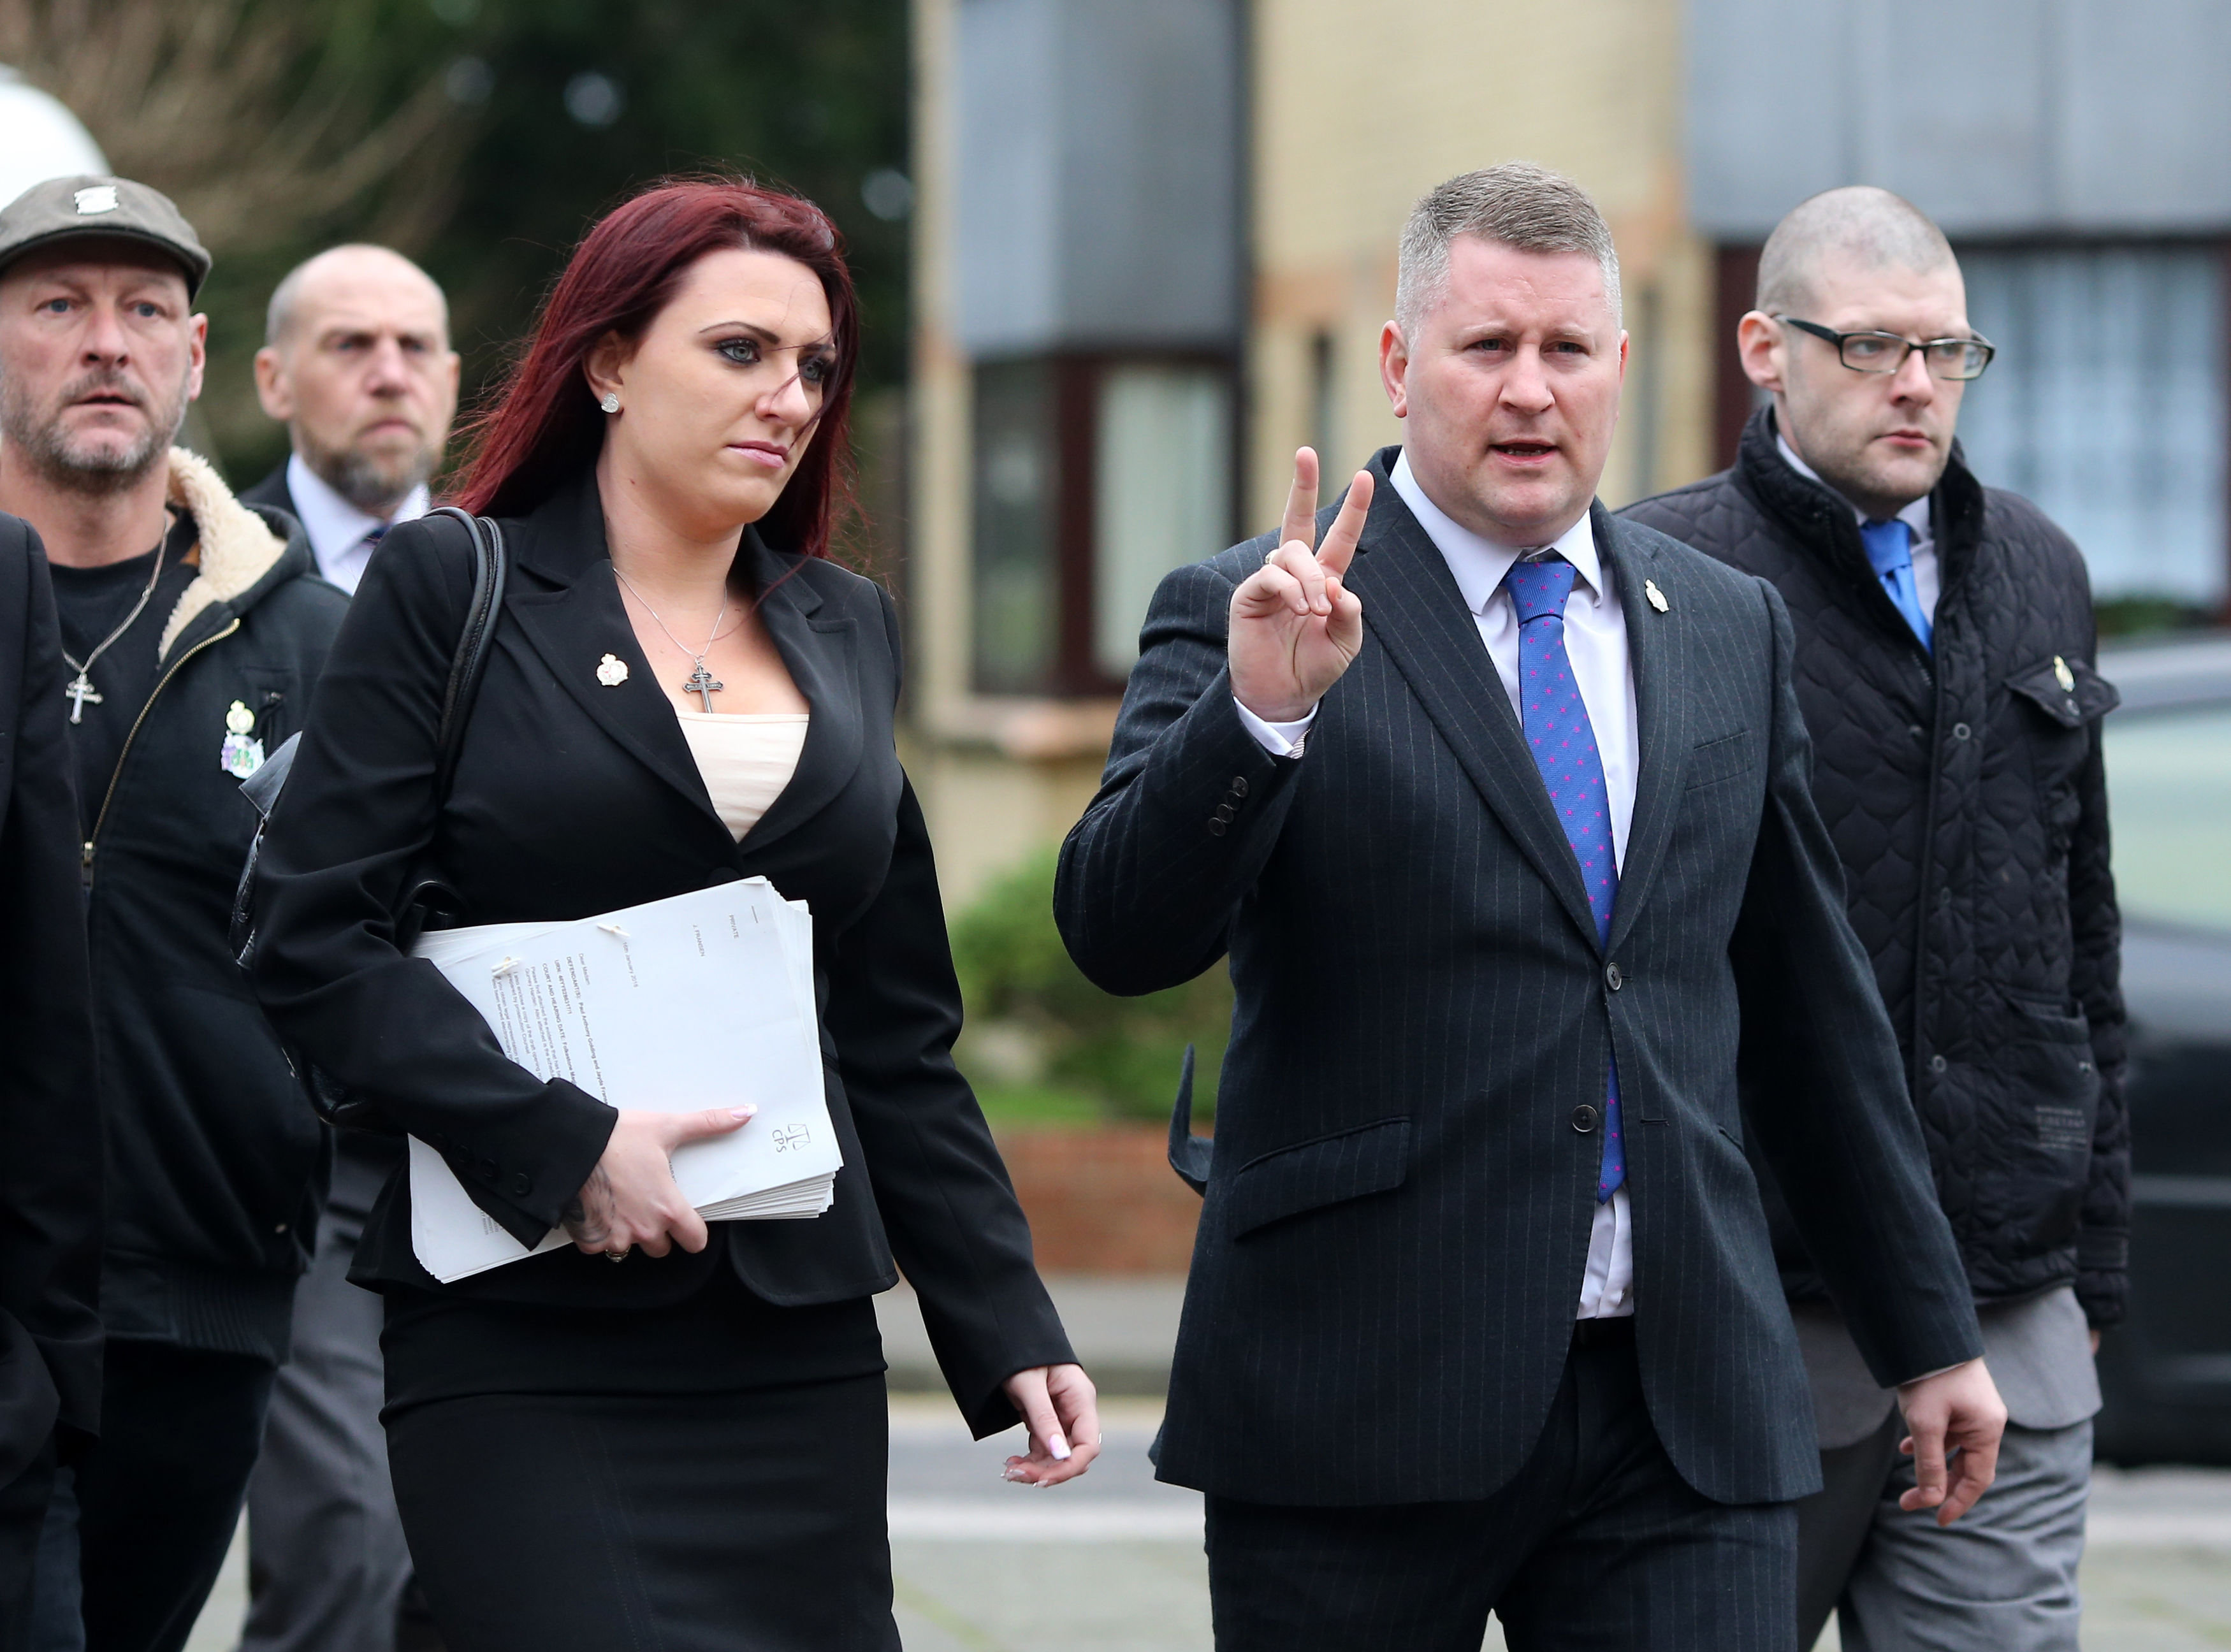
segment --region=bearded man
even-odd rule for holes
[[[449,345],[446,300],[441,288],[412,261],[384,247],[352,243],[329,248],[300,265],[281,280],[268,302],[266,345],[255,359],[258,394],[265,412],[287,426],[292,451],[288,460],[242,496],[246,502],[283,509],[301,520],[323,577],[352,594],[378,541],[394,525],[424,515],[430,507],[427,482],[440,460],[456,406],[461,362]]]
[[[392,1494],[379,1410],[384,1397],[380,1300],[346,1278],[365,1220],[401,1156],[398,1139],[352,1131],[336,1135],[331,1187],[311,1268],[296,1287],[294,1352],[275,1384],[263,1447],[249,1492],[251,1601],[242,1652],[389,1652],[411,1576],[410,1557]],[[393,525],[421,517],[430,507],[427,481],[439,461],[456,404],[460,359],[449,345],[447,304],[441,288],[411,261],[384,247],[350,243],[319,253],[281,279],[268,302],[266,345],[255,360],[258,393],[266,413],[287,425],[291,456],[241,496],[245,502],[283,510],[300,520],[323,578],[352,595],[378,543]]]
[[[99,1438],[56,1497],[36,1591],[41,1644],[73,1644],[80,1603],[87,1652],[152,1652],[181,1647],[217,1575],[236,1520],[318,1215],[326,1152],[323,1135],[226,947],[230,901],[257,816],[237,786],[297,726],[346,602],[324,582],[291,519],[239,505],[206,461],[171,444],[203,381],[206,320],[191,305],[211,261],[191,227],[165,196],[126,179],[83,175],[36,185],[0,212],[0,508],[31,523],[51,559],[66,672],[67,725],[78,790],[101,1103],[107,1140],[100,1307],[107,1342]]]

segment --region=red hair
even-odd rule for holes
[[[732,177],[663,180],[623,203],[596,223],[579,246],[542,307],[525,351],[490,403],[469,426],[469,455],[456,502],[475,513],[518,516],[534,509],[564,483],[594,466],[605,437],[605,423],[584,375],[584,361],[609,333],[637,340],[675,294],[696,261],[715,250],[742,248],[776,253],[797,261],[818,275],[831,309],[835,356],[813,438],[780,495],[759,527],[772,546],[814,557],[827,557],[837,506],[850,499],[849,413],[860,342],[858,305],[837,231],[820,209],[801,197]]]

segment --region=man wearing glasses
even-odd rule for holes
[[[1874,1385],[1760,1165],[1819,1420],[1825,1490],[1801,1505],[1800,1643],[1808,1647],[1835,1610],[1846,1649],[1932,1644],[2075,1651],[2098,1328],[2121,1318],[2126,1283],[2130,1152],[2122,1092],[2124,1026],[2098,722],[2117,695],[2093,669],[2095,635],[2086,575],[2073,541],[2025,499],[1982,486],[1964,467],[1953,439],[1962,397],[1994,352],[1967,320],[1962,272],[1942,232],[1909,203],[1877,188],[1844,188],[1812,197],[1782,220],[1762,252],[1756,308],[1741,319],[1737,340],[1745,371],[1772,399],[1749,420],[1733,468],[1625,513],[1776,585],[1796,627],[1799,699],[1815,747],[1814,794],[1846,869],[1848,908],[1897,1029],[1943,1207],[1958,1240],[1984,1332],[1987,1361],[2010,1413],[1994,1487],[1958,1526],[1945,1530],[1898,1507],[1911,1476],[1893,1394]],[[1749,1109],[1805,1107],[1808,1097],[1751,1090]]]

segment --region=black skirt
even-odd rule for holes
[[[391,1293],[385,1337],[390,1399],[385,1413],[396,1494],[417,1571],[450,1652],[896,1652],[885,1513],[888,1418],[880,1343],[869,1300],[786,1310],[759,1301],[723,1270],[708,1289],[671,1309],[598,1312],[460,1301],[430,1294]]]

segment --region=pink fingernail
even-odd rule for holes
[[[757,1109],[755,1106],[747,1105],[730,1110],[732,1117],[740,1120],[747,1120],[755,1116]]]
[[[1070,1447],[1061,1434],[1057,1432],[1050,1436],[1046,1442],[1049,1454],[1057,1461],[1064,1462],[1069,1460],[1072,1455]]]

